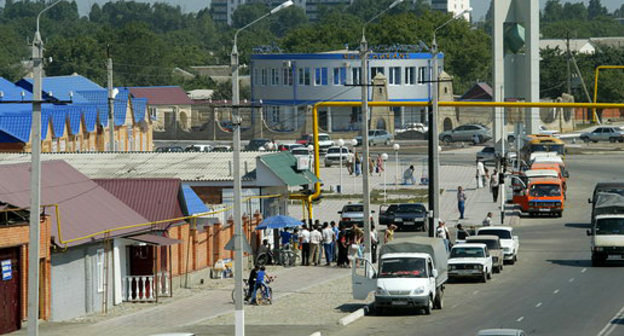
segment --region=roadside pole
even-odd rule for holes
[[[365,248],[364,251],[364,259],[371,261],[371,243],[370,198],[369,171],[369,144],[368,131],[369,127],[368,94],[368,44],[365,38],[364,27],[362,37],[360,48],[361,68],[361,86],[362,110],[361,135],[363,150],[362,160],[363,194],[363,215],[364,237]]]

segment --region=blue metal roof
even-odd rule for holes
[[[209,209],[192,189],[189,185],[182,185],[182,190],[184,201],[184,215],[191,215],[203,213],[211,211]]]
[[[251,56],[251,60],[300,60],[341,59],[360,59],[359,53],[320,53],[298,54],[290,54],[286,53],[282,54],[255,54]],[[369,53],[369,59],[432,59],[431,53],[420,53],[398,52],[390,52],[386,53]],[[443,60],[444,56],[443,53],[439,53],[438,58]]]
[[[68,76],[61,76],[45,77],[43,78],[42,89],[44,92],[44,98],[50,97],[50,92],[52,92],[52,97],[62,100],[70,100],[70,92],[75,93],[79,91],[98,90],[105,90],[103,87],[85,77],[78,75],[70,75]],[[33,80],[32,78],[24,78],[16,83],[19,86],[31,92],[32,92]],[[80,98],[74,94],[74,101],[79,102]]]
[[[30,138],[30,134],[32,122],[32,109],[29,105],[17,104],[0,104],[0,127],[1,139],[7,142],[28,142]],[[42,109],[41,124],[41,136],[43,140],[47,135],[48,125],[50,118],[50,106],[45,103]]]
[[[5,100],[32,100],[32,94],[28,91],[1,77],[0,78],[0,90],[4,94],[0,101]],[[24,93],[24,97],[22,97],[22,93]]]
[[[62,137],[64,133],[66,124],[67,114],[67,110],[62,107],[51,107],[52,128],[53,132],[56,137]]]
[[[83,111],[79,106],[72,105],[67,107],[69,120],[70,128],[72,134],[78,134],[80,130],[81,118]]]

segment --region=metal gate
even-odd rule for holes
[[[2,270],[0,280],[0,306],[0,334],[8,333],[19,329],[21,324],[20,267],[19,269],[20,253],[19,247],[0,249],[0,263]]]

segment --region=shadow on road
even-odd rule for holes
[[[591,260],[546,260],[549,262],[557,265],[575,267],[591,267]]]
[[[345,312],[350,313],[355,311],[368,305],[364,303],[346,303],[335,308],[338,309],[342,312]]]
[[[591,227],[592,226],[588,223],[566,223],[565,226],[566,227],[584,229],[590,229]]]

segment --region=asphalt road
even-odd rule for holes
[[[568,183],[568,196],[566,209],[561,219],[547,218],[524,218],[516,231],[521,243],[519,261],[515,266],[508,265],[501,274],[495,274],[492,280],[486,284],[476,283],[453,283],[447,285],[444,309],[427,316],[406,312],[397,312],[383,316],[367,316],[344,329],[336,330],[330,335],[475,335],[479,329],[504,327],[524,329],[529,335],[596,335],[601,336],[624,335],[624,289],[624,262],[616,262],[606,267],[592,268],[590,263],[589,240],[585,233],[589,220],[589,208],[587,201],[596,182],[617,179],[624,166],[624,155],[603,156],[570,156],[567,161],[572,177]]]

